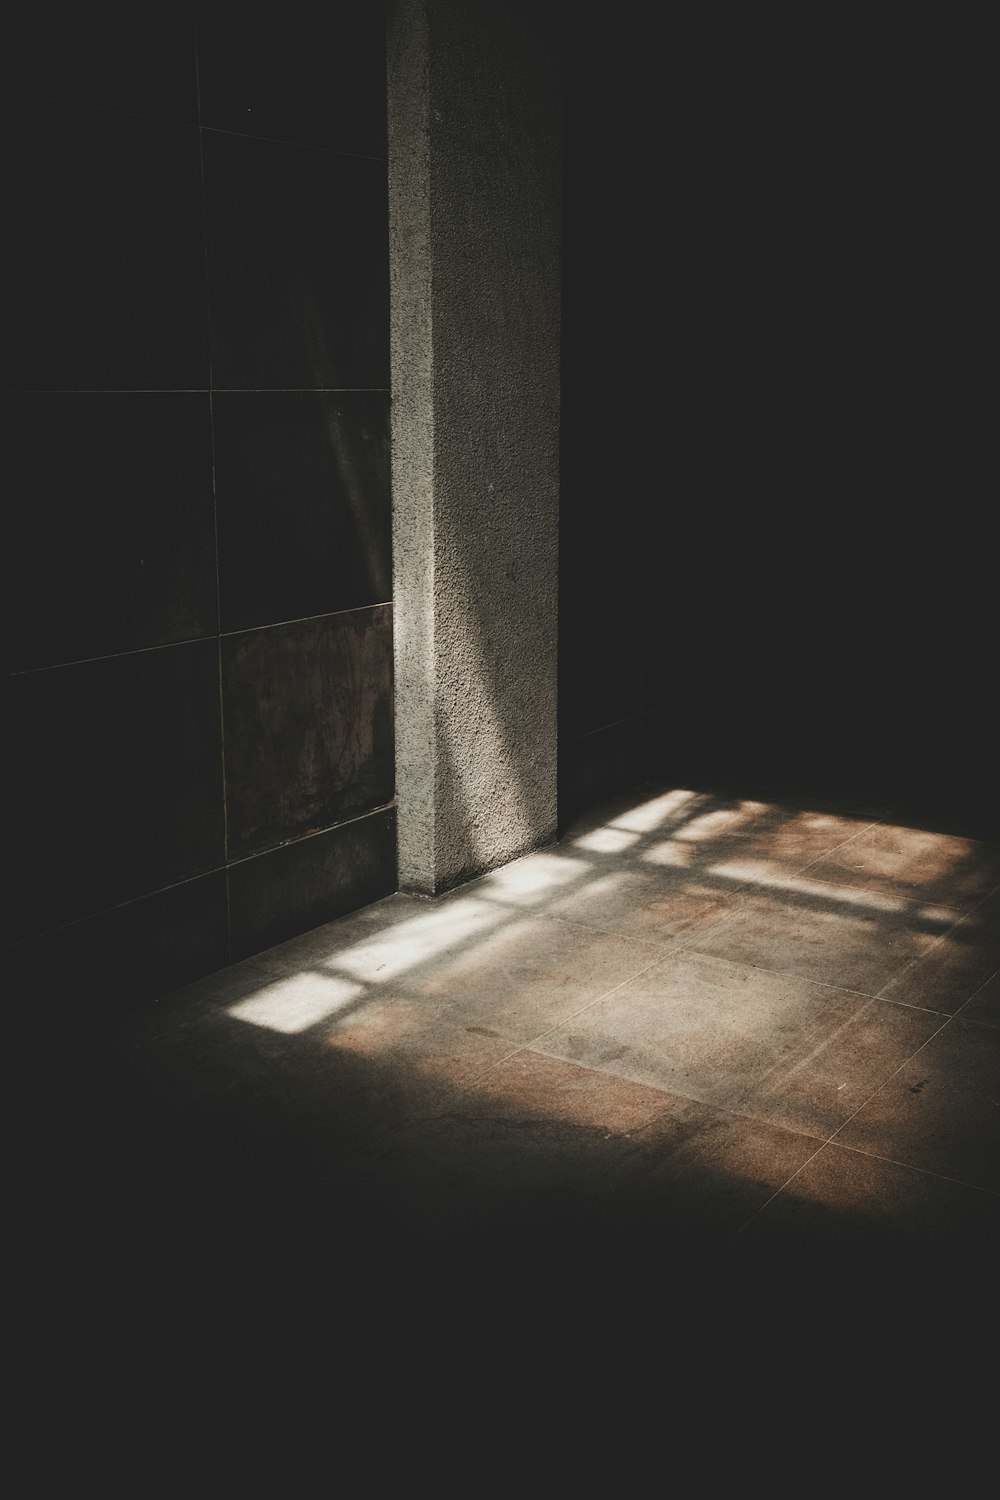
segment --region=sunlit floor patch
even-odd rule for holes
[[[415,1244],[428,1265],[446,1243],[480,1273],[508,1223],[519,1247],[550,1241],[553,1223],[566,1224],[567,1265],[598,1243],[592,1266],[606,1272],[606,1241],[651,1264],[682,1245],[680,1264],[714,1268],[727,1245],[761,1243],[761,1262],[825,1242],[859,1246],[858,1257],[898,1244],[904,1261],[935,1242],[945,1271],[994,1270],[998,1237],[979,1202],[996,1180],[995,896],[968,912],[969,893],[991,880],[991,850],[979,844],[929,885],[923,833],[882,830],[857,841],[858,823],[814,809],[646,789],[638,808],[617,797],[562,839],[431,901],[405,892],[327,923],[202,984],[203,1010],[188,993],[156,1014],[150,1043],[134,1059],[131,1032],[104,1075],[129,1095],[146,1082],[135,1066],[165,1070],[151,1105],[179,1112],[164,1130],[185,1140],[202,1139],[215,1193],[214,1146],[251,1122],[245,1157],[261,1148],[267,1170],[248,1183],[256,1226],[264,1177],[304,1186],[313,1225],[364,1224],[363,1255],[382,1242],[395,1271]],[[321,1234],[324,1286],[332,1234]],[[284,1238],[285,1214],[269,1215]],[[235,1086],[249,1067],[252,1089]]]
[[[586,877],[592,868],[588,861],[562,855],[543,852],[526,856],[483,877],[477,888],[477,894],[491,900],[523,902],[541,900],[553,891]]]
[[[379,932],[371,938],[330,954],[326,963],[331,967],[370,983],[396,977],[422,962],[438,956],[500,922],[505,916],[503,908],[472,898],[446,902],[433,910],[402,921]]]
[[[613,818],[610,825],[617,829],[639,833],[650,832],[661,826],[667,818],[692,806],[697,806],[705,800],[703,796],[687,789],[675,789],[656,797]]]
[[[642,856],[645,862],[655,865],[678,868],[686,868],[692,863],[695,853],[691,845],[678,844],[671,839],[651,847]]]
[[[341,978],[308,970],[272,984],[250,995],[228,1008],[227,1014],[235,1019],[285,1034],[298,1034],[327,1019],[364,992],[364,986]]]
[[[892,913],[900,913],[912,910],[921,921],[944,929],[953,926],[958,919],[959,913],[951,908],[926,905],[914,909],[912,900],[862,888],[839,886],[831,883],[778,873],[761,862],[749,861],[736,861],[710,866],[706,873],[716,878],[791,892],[845,905]]]
[[[742,803],[739,809],[723,808],[702,814],[696,817],[677,830],[673,837],[684,842],[696,842],[717,837],[721,834],[733,831],[758,818],[763,805],[754,803]]]
[[[590,852],[603,853],[616,853],[629,847],[639,839],[641,833],[612,826],[606,826],[594,830],[574,840],[574,847]]]

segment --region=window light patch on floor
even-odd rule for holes
[[[365,982],[372,983],[396,977],[423,961],[437,956],[501,921],[505,915],[502,907],[472,898],[450,901],[425,914],[399,922],[374,934],[370,939],[330,954],[328,964]]]
[[[876,911],[901,913],[913,910],[912,899],[860,887],[848,887],[806,877],[779,873],[756,860],[711,865],[705,872],[715,878],[797,893],[840,905],[858,907]],[[924,905],[915,915],[924,923],[943,928],[953,926],[959,914],[954,909]]]
[[[610,823],[614,828],[641,833],[652,831],[659,827],[667,818],[692,804],[696,805],[703,799],[691,789],[676,789],[652,799],[615,817]]]
[[[645,862],[656,865],[679,868],[684,868],[690,865],[695,855],[695,851],[691,845],[684,845],[669,840],[651,847],[643,853],[642,857]]]
[[[364,992],[364,985],[341,978],[308,970],[272,984],[244,998],[226,1010],[229,1016],[254,1025],[287,1034],[298,1034],[327,1019]]]
[[[742,826],[750,818],[757,816],[756,810],[749,812],[742,807],[738,809],[724,808],[701,814],[677,830],[673,837],[684,842],[696,842],[714,837],[722,833],[731,831]]]
[[[583,835],[573,841],[573,847],[589,852],[604,853],[614,853],[629,847],[639,839],[641,833],[612,826],[605,826]]]
[[[577,880],[589,873],[591,866],[588,862],[563,855],[542,852],[519,859],[485,876],[479,883],[478,893],[492,900],[513,900],[518,902],[540,899],[555,889]]]

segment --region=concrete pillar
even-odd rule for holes
[[[560,213],[560,75],[556,0],[388,0],[388,65],[396,771],[401,889],[435,894],[553,840],[556,830],[557,593],[559,461]]]

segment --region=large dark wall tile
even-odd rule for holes
[[[24,114],[8,106],[3,119],[9,166],[5,179],[6,275],[13,309],[3,345],[3,384],[10,389],[175,389],[208,387],[205,251],[198,135],[196,128],[162,125],[109,112],[48,103]]]
[[[13,10],[5,24],[5,49],[19,88],[33,101],[51,99],[120,110],[194,125],[197,119],[197,89],[193,5],[182,0],[88,0],[87,5],[61,5],[56,20],[50,8],[26,5]]]
[[[223,675],[229,856],[249,854],[326,827],[391,800],[394,793],[394,765],[391,607],[380,606],[223,638]]]
[[[383,808],[330,830],[234,864],[229,870],[233,959],[243,958],[394,892],[397,887],[395,808]]]
[[[17,945],[4,957],[6,976],[19,1001],[17,1022],[35,1043],[56,1052],[83,1039],[92,1041],[101,1023],[119,1016],[129,1008],[225,966],[229,961],[226,872],[219,869]]]
[[[14,889],[8,903],[14,938],[50,929],[221,864],[224,854],[218,648],[216,641],[203,641],[30,673],[9,680],[10,722],[19,726],[8,775],[14,828],[9,847]]]
[[[335,148],[343,151],[384,157],[386,153],[386,90],[384,6],[355,0],[292,0],[282,6],[280,28],[266,10],[249,8],[239,0],[197,0],[199,73],[203,124],[248,135]]]
[[[218,389],[389,388],[387,172],[383,162],[207,131],[203,134],[206,166],[212,324],[213,384]]]
[[[10,491],[8,545],[13,563],[7,601],[10,619],[4,648],[15,671],[202,637],[218,630],[212,485],[212,452],[208,394],[105,394],[85,393],[13,395],[4,402],[9,428],[6,453],[18,480]]]
[[[220,588],[223,629],[231,631],[389,601],[391,597],[390,463],[388,394],[359,392],[325,395],[302,392],[219,394],[214,400],[216,480],[219,514]]]

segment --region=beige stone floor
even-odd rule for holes
[[[244,1286],[250,1300],[299,1281],[337,1300],[400,1284],[576,1298],[669,1287],[742,1285],[763,1275],[935,1280],[995,1276],[1000,1234],[1000,845],[898,815],[648,786],[582,816],[555,844],[435,900],[397,894],[152,1003],[93,1039],[73,1065],[49,1187],[51,1211],[80,1255],[103,1274],[141,1265],[164,1286],[180,1275]]]

